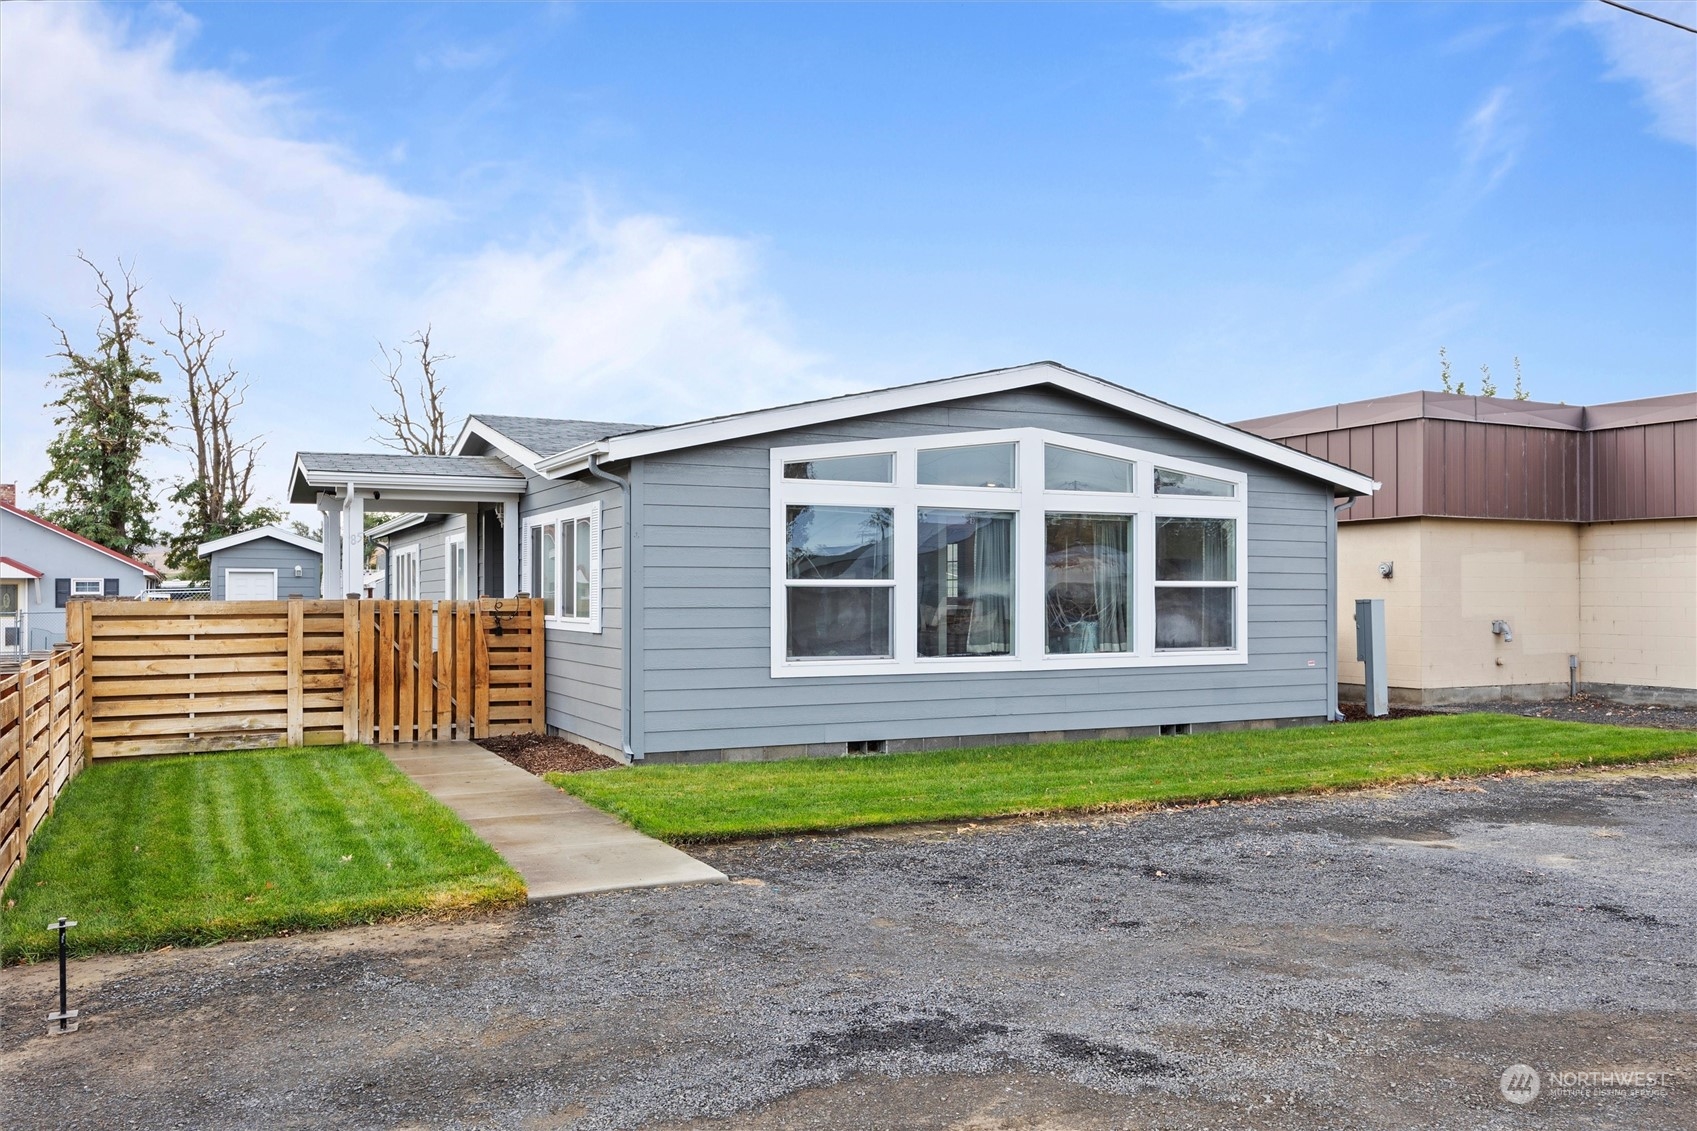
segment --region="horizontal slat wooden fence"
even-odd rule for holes
[[[88,729],[95,758],[351,741],[412,742],[542,730],[544,724],[543,643],[540,600],[522,598],[455,602],[299,599],[271,602],[154,603],[93,601],[73,603],[67,626],[87,650]]]
[[[86,766],[85,652],[81,644],[59,648],[50,655],[26,660],[17,671],[0,678],[0,888],[26,856],[29,837],[52,810],[57,797],[71,779]]]

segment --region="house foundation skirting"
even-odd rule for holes
[[[842,742],[655,752],[647,753],[646,762],[694,764],[719,762],[760,761],[928,751],[1040,743],[1157,737],[1165,731],[1161,726],[1132,727],[987,734],[859,742]],[[1321,724],[1327,720],[1320,716],[1181,724],[1178,734],[1268,729]]]
[[[1430,688],[1389,687],[1389,699],[1391,706],[1413,708],[1460,706],[1498,702],[1534,702],[1568,698],[1570,686],[1565,682],[1538,683]],[[1697,689],[1588,682],[1581,681],[1577,686],[1580,692],[1591,697],[1629,704],[1682,708],[1697,708]],[[1362,684],[1339,684],[1340,702],[1359,703],[1366,701]]]

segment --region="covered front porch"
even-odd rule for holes
[[[298,453],[291,479],[290,502],[316,505],[323,514],[322,597],[360,596],[364,569],[367,512],[413,514],[466,514],[466,552],[473,591],[464,596],[508,597],[518,595],[520,558],[520,501],[528,485],[525,475],[496,456],[431,456],[390,453]]]

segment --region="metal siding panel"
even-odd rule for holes
[[[1483,427],[1472,423],[1460,423],[1455,426],[1461,430],[1463,455],[1461,491],[1463,503],[1459,513],[1465,516],[1476,516],[1488,513],[1486,506],[1488,486],[1485,431]]]
[[[1674,480],[1675,515],[1679,517],[1697,517],[1697,421],[1682,421],[1673,425],[1674,437],[1673,463],[1670,473]]]
[[[1671,422],[1646,426],[1642,429],[1645,446],[1644,481],[1644,514],[1650,518],[1677,517],[1675,481],[1675,426]]]

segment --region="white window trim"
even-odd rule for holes
[[[396,585],[404,572],[399,565],[404,561],[410,561],[415,589],[422,589],[422,581],[419,568],[420,548],[417,542],[402,547],[394,548],[390,553],[386,562],[386,571],[390,584],[391,599],[400,600],[417,600],[422,598],[419,592],[404,595],[396,592]]]
[[[463,550],[468,539],[464,531],[445,536],[443,555],[444,565],[444,599],[453,600],[469,600],[470,577],[471,571],[469,556],[466,565],[466,576],[462,580],[466,583],[463,587],[466,591],[455,594],[455,583],[458,575],[456,556],[456,550]]]
[[[225,597],[229,600],[230,582],[231,574],[250,575],[269,575],[272,583],[272,600],[277,599],[280,591],[279,578],[279,571],[274,568],[242,567],[227,567],[225,571]]]
[[[1226,665],[1248,663],[1248,475],[1231,469],[1044,429],[1026,428],[928,435],[771,449],[770,456],[770,633],[771,675],[776,678]],[[895,598],[893,613],[894,657],[886,659],[788,659],[787,650],[786,506],[809,505],[892,507]],[[919,508],[1003,510],[1015,513],[1015,614],[1013,655],[997,657],[921,657],[917,654],[918,560],[913,547]],[[1126,653],[1046,653],[1043,529],[1046,513],[1132,515],[1132,649]],[[1155,520],[1158,516],[1236,519],[1235,646],[1228,649],[1155,649]],[[1015,489],[921,486],[917,482],[918,450],[1008,442],[1019,442]],[[1135,489],[1131,494],[1047,490],[1044,486],[1045,443],[1135,462]],[[887,452],[895,454],[895,484],[864,484],[782,478],[785,462]],[[1234,483],[1233,498],[1154,494],[1155,465]],[[1214,584],[1163,582],[1174,586]]]
[[[590,527],[589,613],[587,617],[556,615],[543,617],[546,627],[568,631],[598,634],[602,632],[602,601],[604,560],[602,550],[602,501],[594,500],[583,504],[527,515],[522,522],[520,544],[521,566],[521,590],[536,596],[541,594],[531,560],[532,530],[551,525],[555,527],[556,548],[555,555],[557,575],[556,590],[559,608],[564,608],[569,597],[575,603],[575,588],[568,586],[564,571],[566,529],[587,518]]]
[[[104,596],[104,578],[83,578],[71,577],[70,597],[83,596]],[[95,587],[91,592],[79,592],[78,585],[91,584]]]

